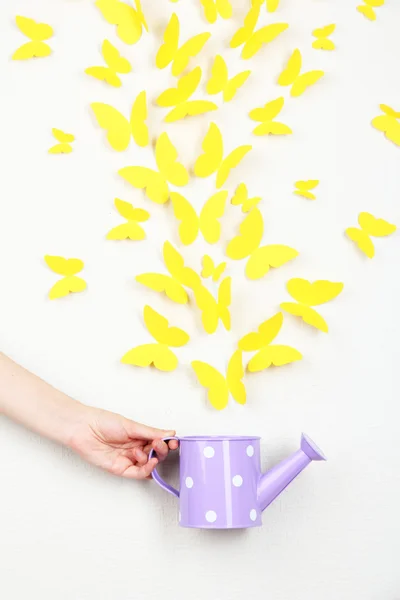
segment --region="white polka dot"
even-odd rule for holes
[[[206,448],[205,446],[203,453],[206,458],[210,458],[214,457],[215,451],[213,447],[209,446],[207,446]]]
[[[232,480],[233,485],[236,487],[241,487],[243,483],[243,478],[239,475],[235,475]]]
[[[186,477],[185,482],[187,488],[189,488],[189,489],[193,487],[194,482],[192,478],[190,477]]]
[[[248,445],[250,446],[247,446],[246,451],[247,455],[250,457],[252,457],[254,454],[254,447],[252,445]]]
[[[250,512],[250,518],[253,522],[254,521],[257,519],[257,511],[254,509],[253,508]]]
[[[217,515],[215,511],[211,510],[209,511],[207,511],[205,516],[206,520],[210,523],[214,523],[216,521],[217,517]]]

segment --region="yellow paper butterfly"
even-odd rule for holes
[[[210,24],[212,24],[216,22],[218,15],[223,19],[227,19],[231,18],[232,14],[232,7],[229,0],[200,0],[201,5],[203,6],[204,12],[205,17]]]
[[[252,149],[252,145],[243,145],[236,148],[224,159],[223,156],[223,140],[221,132],[215,123],[211,123],[202,144],[203,152],[195,162],[194,169],[196,176],[204,178],[209,176],[217,171],[216,184],[217,190],[225,183],[232,169],[239,165],[244,156]]]
[[[376,14],[373,8],[379,7],[384,5],[384,0],[363,0],[364,4],[357,6],[357,10],[367,18],[372,21],[376,21]]]
[[[100,66],[90,67],[85,70],[86,74],[93,77],[98,80],[103,81],[114,87],[121,87],[122,83],[117,73],[124,74],[130,73],[132,69],[130,62],[126,59],[122,57],[118,50],[107,40],[104,40],[102,46],[102,55],[108,67]]]
[[[66,154],[71,153],[73,149],[71,144],[75,139],[74,135],[66,133],[59,129],[53,128],[52,131],[54,137],[59,143],[51,147],[48,151],[48,153],[53,154]]]
[[[248,59],[255,55],[263,46],[268,44],[274,40],[284,31],[290,26],[286,23],[276,23],[265,26],[254,32],[258,20],[260,9],[260,5],[256,2],[250,9],[244,21],[244,25],[235,33],[230,42],[230,48],[236,48],[244,44],[241,54],[242,59]]]
[[[226,378],[216,369],[207,363],[200,361],[193,361],[191,364],[194,371],[200,384],[208,390],[207,396],[210,403],[215,409],[220,410],[224,409],[228,403],[230,393],[236,402],[242,405],[246,404],[246,390],[242,380],[244,376],[244,371],[242,361],[242,354],[240,350],[236,350],[230,359],[228,365]]]
[[[240,350],[246,352],[258,351],[248,363],[247,368],[250,372],[258,372],[268,368],[272,365],[280,367],[302,359],[302,354],[293,347],[285,345],[271,345],[271,343],[279,333],[283,323],[283,315],[279,311],[276,315],[265,321],[258,327],[258,331],[250,333],[241,338],[238,344]]]
[[[308,180],[304,181],[300,180],[295,182],[295,189],[293,193],[297,195],[312,200],[316,200],[316,195],[309,191],[316,188],[319,184],[319,180]]]
[[[336,298],[342,291],[344,286],[343,283],[320,280],[312,282],[299,278],[293,278],[287,282],[287,289],[289,293],[296,302],[287,302],[281,303],[280,308],[285,311],[295,316],[301,317],[304,322],[324,332],[328,332],[328,325],[321,315],[311,307],[323,304]]]
[[[201,272],[201,277],[206,279],[212,277],[213,282],[217,282],[225,271],[227,264],[226,262],[223,262],[218,265],[216,265],[211,257],[205,254],[202,258],[202,264],[203,268]]]
[[[139,224],[139,222],[144,222],[148,220],[150,216],[146,210],[135,208],[129,203],[119,199],[120,198],[115,198],[114,204],[119,214],[127,220],[127,222],[112,228],[107,234],[106,239],[111,240],[123,240],[127,239],[139,241],[145,239],[146,235],[144,229]]]
[[[143,13],[140,0],[134,0],[135,8],[118,0],[96,0],[95,4],[101,12],[103,16],[108,23],[116,26],[116,32],[118,37],[125,43],[129,45],[137,43],[141,37],[143,28],[148,32],[148,27]]]
[[[262,215],[257,206],[245,217],[240,226],[240,233],[228,243],[226,251],[227,256],[234,260],[241,260],[249,256],[246,266],[245,271],[247,277],[252,280],[259,279],[266,275],[271,267],[278,268],[298,256],[298,252],[294,249],[284,245],[268,245],[259,247],[263,236],[264,224]]]
[[[168,113],[164,119],[165,122],[174,122],[189,116],[196,116],[218,109],[217,105],[213,102],[202,100],[188,100],[197,89],[201,79],[202,72],[200,67],[197,67],[186,75],[181,77],[178,81],[176,88],[170,88],[164,91],[156,100],[157,105],[161,107],[175,107]]]
[[[146,92],[142,91],[137,97],[132,107],[131,113],[129,121],[116,109],[110,105],[102,103],[92,103],[91,107],[94,113],[99,126],[107,132],[107,139],[112,148],[119,152],[125,151],[128,147],[130,143],[131,135],[138,146],[144,147],[148,145],[149,141],[149,135],[147,126],[145,122],[147,115]]]
[[[221,226],[218,219],[223,216],[228,193],[227,191],[220,191],[210,197],[206,202],[200,212],[199,217],[188,200],[179,193],[171,192],[170,197],[173,205],[174,215],[180,221],[179,232],[180,241],[185,245],[191,245],[197,238],[199,231],[201,232],[205,240],[210,244],[214,244],[220,239],[221,231]]]
[[[381,103],[380,108],[384,114],[374,118],[371,123],[374,128],[385,133],[386,138],[393,142],[396,145],[400,146],[400,112],[396,111],[389,106]]]
[[[30,38],[31,41],[24,44],[17,49],[12,56],[12,60],[24,60],[32,58],[37,58],[49,56],[52,51],[49,45],[44,41],[50,39],[53,35],[53,30],[51,26],[43,23],[38,23],[32,19],[21,16],[16,16],[16,24],[18,28],[26,37]]]
[[[245,184],[241,183],[237,187],[234,195],[231,200],[231,204],[237,206],[241,205],[243,213],[247,213],[253,208],[258,205],[261,200],[261,197],[257,197],[249,198],[247,188]]]
[[[47,265],[56,274],[63,276],[50,290],[48,295],[50,299],[56,299],[66,296],[70,293],[81,292],[85,290],[87,286],[85,281],[81,278],[76,276],[84,267],[84,263],[79,259],[67,259],[57,256],[46,255],[44,258]]]
[[[220,55],[216,55],[212,68],[211,76],[207,84],[206,90],[209,95],[214,95],[223,92],[223,99],[225,103],[231,101],[240,87],[241,88],[251,73],[250,69],[239,73],[229,80],[228,75],[228,69],[225,61]]]
[[[201,318],[204,329],[208,334],[213,334],[217,329],[219,320],[221,320],[226,330],[231,330],[231,318],[229,310],[231,302],[231,277],[225,277],[222,281],[219,287],[217,301],[209,291],[201,282],[193,288],[195,301],[202,314]]]
[[[281,111],[284,105],[284,97],[280,97],[265,104],[264,107],[253,109],[249,114],[250,118],[255,121],[262,122],[253,131],[254,134],[259,136],[268,135],[285,135],[292,134],[292,130],[285,124],[273,120]]]
[[[163,247],[163,257],[165,265],[170,275],[165,275],[157,273],[146,273],[136,277],[136,281],[149,288],[157,292],[165,293],[168,298],[177,303],[185,305],[188,301],[188,296],[184,286],[193,289],[201,283],[199,275],[192,269],[184,266],[184,260],[177,250],[166,240]]]
[[[168,182],[176,186],[181,187],[186,186],[189,180],[189,175],[185,167],[177,161],[178,153],[167,135],[164,131],[157,139],[155,150],[155,156],[157,165],[159,172],[149,168],[140,166],[128,166],[118,171],[119,175],[134,187],[140,189],[145,189],[146,194],[149,199],[159,204],[163,204],[169,200],[169,193]]]
[[[317,39],[313,41],[312,45],[313,49],[326,50],[330,51],[335,49],[335,45],[333,41],[327,38],[335,31],[336,26],[335,24],[331,24],[320,28],[318,28],[312,31],[312,35]]]
[[[268,12],[275,12],[279,6],[280,0],[253,0],[252,2],[253,6],[255,4],[259,4],[261,7],[266,1],[266,8]]]
[[[164,42],[159,49],[156,58],[156,65],[159,69],[163,69],[172,63],[172,72],[173,76],[177,77],[187,68],[190,58],[197,56],[203,48],[205,44],[212,35],[207,32],[199,34],[191,38],[187,41],[179,48],[179,42],[180,24],[177,15],[173,13],[167,26],[164,33]]]
[[[368,212],[361,212],[358,217],[358,221],[360,228],[352,227],[346,229],[345,232],[348,237],[357,244],[358,248],[369,258],[373,258],[375,254],[375,248],[370,236],[375,237],[385,237],[392,234],[397,230],[396,225],[390,223],[384,219],[376,218]]]
[[[320,70],[313,70],[300,75],[302,63],[302,56],[299,50],[295,49],[288,61],[287,65],[278,78],[278,84],[282,86],[292,86],[290,93],[292,97],[297,97],[303,94],[307,88],[315,84],[320,79],[324,76],[324,71]]]
[[[176,356],[169,347],[181,347],[187,344],[190,338],[186,332],[176,327],[170,327],[167,319],[158,313],[148,305],[145,305],[143,313],[145,324],[149,332],[157,343],[144,344],[136,347],[130,350],[122,357],[121,362],[127,364],[143,367],[147,367],[153,364],[156,369],[167,372],[175,370],[178,365],[178,360]]]

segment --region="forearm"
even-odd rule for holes
[[[89,408],[67,396],[15,363],[0,352],[0,412],[11,419],[37,433],[62,444],[69,445],[71,440]]]

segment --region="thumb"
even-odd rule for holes
[[[152,427],[139,423],[132,421],[127,420],[127,429],[128,433],[131,437],[135,437],[147,440],[159,439],[167,437],[171,437],[175,436],[176,432],[175,430],[168,430],[160,429]]]

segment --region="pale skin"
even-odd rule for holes
[[[175,439],[164,443],[161,438],[174,436],[176,431],[158,429],[138,423],[113,412],[87,406],[67,396],[17,364],[0,352],[0,414],[49,439],[70,448],[88,462],[112,474],[131,479],[147,479],[159,461],[166,457],[169,450],[177,449],[178,443]],[[156,452],[158,458],[147,458],[152,447]]]

